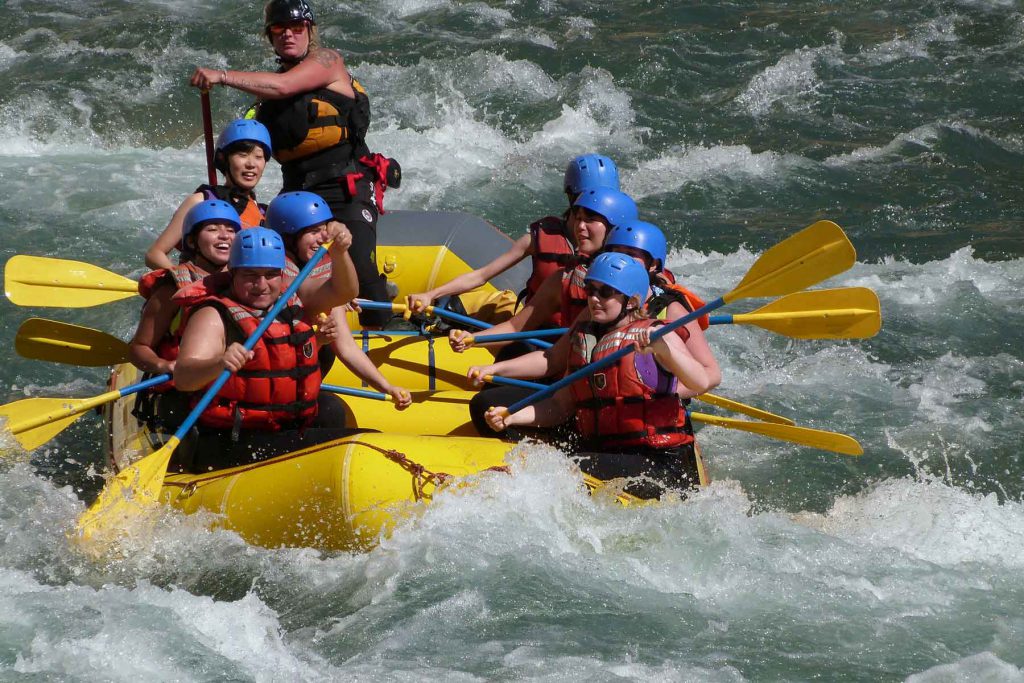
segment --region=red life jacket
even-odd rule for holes
[[[532,223],[529,227],[532,268],[532,273],[526,285],[524,300],[528,302],[536,293],[546,278],[565,267],[575,263],[575,246],[566,234],[566,227],[564,219],[556,216],[548,216]]]
[[[320,263],[313,269],[307,277],[306,281],[325,279],[330,277],[332,272],[332,260],[326,253],[322,258]],[[300,272],[302,267],[295,263],[290,256],[286,256],[286,260],[285,267],[282,272],[284,276],[286,285],[296,278]]]
[[[149,272],[140,279],[138,285],[139,294],[147,300],[152,296],[156,289],[166,283],[170,283],[179,291],[203,279],[208,274],[190,261],[167,269],[161,269]],[[167,333],[153,349],[157,356],[164,360],[173,361],[177,359],[181,337],[182,323],[182,314],[180,310],[175,314]],[[150,390],[158,392],[169,390],[173,388],[173,382],[169,382]]]
[[[205,199],[220,199],[231,204],[239,214],[242,229],[262,226],[265,208],[257,203],[254,194],[250,193],[246,195],[226,186],[213,186],[205,184],[198,187],[195,192],[202,192]]]
[[[602,447],[641,446],[653,448],[671,448],[693,442],[693,435],[687,431],[687,415],[676,392],[676,378],[658,365],[653,356],[633,353],[625,356],[612,366],[572,384],[571,388],[576,404],[576,419],[579,432],[587,440],[599,441]],[[570,372],[603,358],[626,346],[630,346],[638,337],[640,329],[661,324],[645,318],[599,336],[604,328],[592,322],[578,323],[571,331]]]
[[[302,317],[304,312],[294,296],[253,348],[254,357],[239,371],[231,376],[198,420],[201,425],[218,429],[249,429],[275,431],[306,427],[317,415],[317,402],[321,381],[316,341],[313,329]],[[221,315],[226,325],[229,341],[234,335],[246,340],[260,324],[262,312],[229,299],[222,291],[211,291],[200,283],[183,292],[188,316],[204,306],[213,306]],[[192,405],[198,402],[200,395],[198,391]]]
[[[563,268],[562,273],[560,311],[562,326],[568,326],[573,324],[579,314],[587,308],[587,297],[584,280],[589,266],[589,260],[570,267]]]

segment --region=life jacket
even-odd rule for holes
[[[206,277],[207,273],[191,262],[187,262],[169,268],[152,271],[144,275],[138,282],[138,293],[147,301],[159,287],[169,282],[179,291],[191,286]],[[164,360],[173,361],[177,359],[181,339],[182,321],[182,313],[180,309],[174,316],[168,331],[153,349],[157,356]],[[168,382],[150,390],[156,392],[161,392],[173,389],[173,382]]]
[[[692,431],[688,430],[687,414],[676,393],[677,379],[658,364],[652,355],[632,353],[620,358],[616,364],[575,382],[570,386],[576,405],[577,428],[585,440],[599,441],[602,447],[642,446],[653,448],[671,448],[693,442]],[[571,329],[571,347],[568,366],[570,373],[632,344],[638,339],[640,329],[662,324],[650,319],[643,319],[621,328],[605,332],[606,328],[590,321],[577,324]]]
[[[307,276],[306,281],[325,279],[330,277],[332,272],[332,261],[329,255],[325,254],[318,265]],[[285,263],[285,267],[282,272],[287,285],[299,275],[301,268],[290,256],[286,256]]]
[[[587,308],[587,297],[584,279],[586,276],[589,265],[589,260],[579,263],[574,266],[568,266],[562,269],[560,310],[559,314],[563,326],[572,325],[580,313]]]
[[[262,226],[263,222],[266,206],[257,203],[253,194],[241,192],[236,189],[221,185],[215,186],[206,184],[198,186],[195,192],[204,194],[204,199],[220,199],[231,204],[239,214],[242,229]]]
[[[678,283],[670,270],[664,269],[661,274],[663,282],[652,286],[652,296],[646,303],[648,315],[655,318],[664,319],[669,305],[673,302],[678,302],[690,313],[706,305],[705,301],[692,291]],[[702,330],[706,330],[709,326],[709,318],[706,313],[697,319],[699,325]]]
[[[308,426],[316,416],[321,377],[318,360],[318,349],[313,328],[303,320],[303,309],[294,296],[252,348],[255,357],[230,377],[198,420],[201,425],[217,429],[277,431]],[[263,312],[243,305],[231,299],[220,289],[211,289],[212,277],[180,293],[189,316],[202,307],[211,306],[217,309],[225,322],[229,340],[234,337],[247,339],[259,326]],[[200,397],[198,391],[192,405],[197,404]]]
[[[548,216],[529,225],[532,273],[521,296],[523,301],[528,302],[537,292],[547,277],[570,265],[575,265],[576,254],[574,245],[566,234],[565,220],[560,217]],[[561,312],[552,316],[551,322],[556,328],[568,323],[561,320]]]

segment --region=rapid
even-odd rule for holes
[[[0,443],[0,678],[7,680],[581,680],[1024,680],[1024,170],[1024,8],[1012,0],[729,2],[368,0],[313,0],[324,43],[340,50],[374,104],[369,146],[402,161],[404,186],[388,195],[388,208],[468,211],[518,237],[535,218],[564,209],[560,175],[568,158],[594,150],[613,157],[643,216],[666,229],[670,268],[701,294],[715,297],[736,285],[761,252],[796,230],[826,217],[842,225],[858,250],[858,265],[822,286],[868,286],[882,299],[883,330],[868,341],[792,340],[747,326],[717,327],[708,333],[725,375],[718,393],[793,418],[801,425],[851,434],[865,446],[858,459],[712,427],[698,434],[714,484],[680,504],[628,508],[585,494],[564,455],[533,443],[521,443],[510,458],[515,475],[482,474],[474,487],[447,491],[368,554],[256,548],[200,519],[162,512],[156,535],[127,536],[120,556],[97,562],[77,552],[65,536],[103,483],[102,424],[91,414],[30,455],[6,435]],[[195,66],[273,69],[257,2],[8,0],[0,10],[0,261],[22,254],[83,260],[133,278],[145,272],[142,255],[184,196],[206,179],[199,97],[186,83]],[[137,300],[81,309],[27,309],[0,300],[0,401],[36,396],[88,397],[105,391],[106,370],[25,361],[12,348],[18,324],[33,315],[94,327],[127,340],[138,320]],[[218,129],[250,104],[237,90],[211,93]],[[266,202],[280,186],[280,173],[270,164],[258,194]]]

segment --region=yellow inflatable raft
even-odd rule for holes
[[[188,513],[203,510],[216,514],[222,527],[234,530],[251,543],[269,547],[308,546],[334,550],[368,548],[397,521],[431,499],[438,489],[483,473],[504,471],[505,457],[513,444],[477,435],[469,418],[466,370],[470,365],[491,362],[493,355],[482,347],[455,355],[444,338],[396,335],[365,335],[367,352],[391,382],[416,390],[412,407],[399,413],[390,402],[344,396],[350,426],[362,431],[351,436],[244,466],[200,474],[168,474],[161,493],[165,502]],[[488,224],[465,214],[392,212],[380,221],[378,263],[401,299],[407,294],[421,292],[485,263],[508,248],[510,240]],[[161,446],[165,435],[151,433],[132,416],[134,395],[105,406],[111,467],[118,471]],[[484,313],[493,321],[510,314],[515,290],[529,275],[521,266],[463,299],[469,314]],[[113,369],[110,389],[118,389],[139,381],[137,369],[127,364]],[[338,362],[325,381],[335,385],[359,387],[358,381]],[[601,482],[585,480],[592,489]]]

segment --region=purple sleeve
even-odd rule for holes
[[[658,394],[674,393],[676,389],[676,378],[661,367],[657,362],[653,354],[647,354],[633,353],[634,363],[638,376],[644,384]]]

